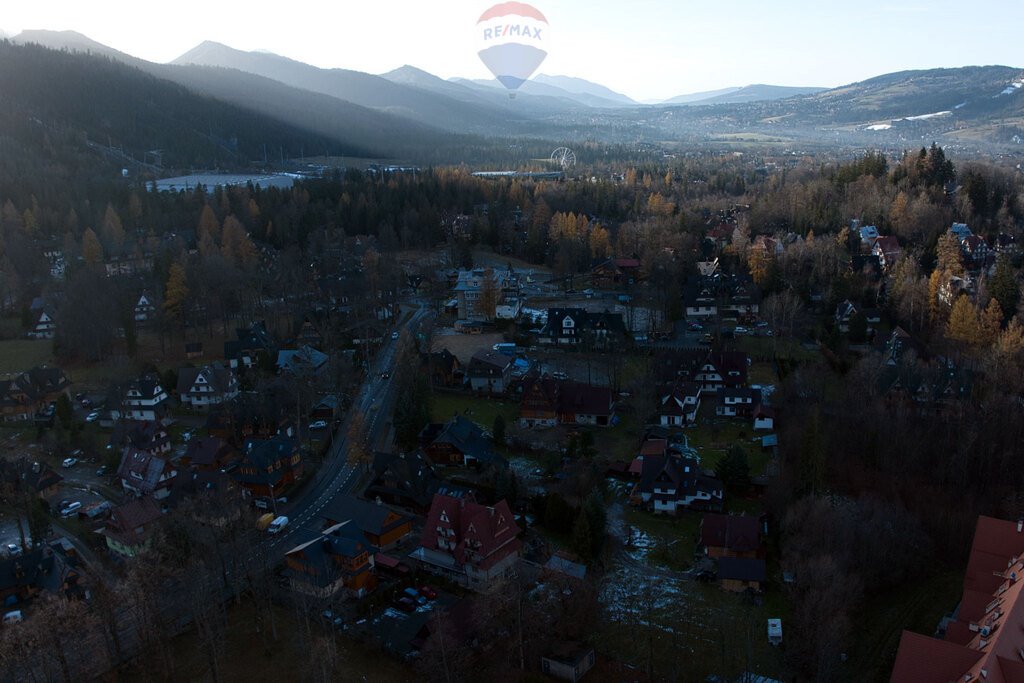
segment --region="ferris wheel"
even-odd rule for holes
[[[560,147],[553,151],[550,157],[551,161],[560,165],[563,169],[576,165],[577,158],[574,152],[570,149],[566,147]]]

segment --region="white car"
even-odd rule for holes
[[[99,419],[100,415],[99,411],[91,411],[84,420],[88,423],[92,423]]]
[[[398,340],[400,335],[398,331],[393,331],[391,334],[391,339],[394,340]]]
[[[327,422],[324,420],[318,420],[313,422],[309,426],[309,430],[322,430],[327,428]]]
[[[70,457],[63,460],[62,465],[65,468],[72,468],[77,464],[78,460],[74,457]]]
[[[8,556],[12,558],[21,555],[22,551],[21,546],[15,543],[7,544],[6,548]]]

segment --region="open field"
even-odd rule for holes
[[[518,414],[518,406],[515,402],[456,394],[436,393],[432,396],[431,413],[431,419],[436,422],[446,422],[458,413],[475,422],[487,431],[491,430],[496,415],[500,414],[505,418],[506,426],[510,429]]]
[[[52,340],[14,339],[10,340],[0,341],[0,376],[22,372],[38,365],[53,364],[53,344]]]

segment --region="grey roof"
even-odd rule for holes
[[[127,482],[144,493],[150,493],[158,487],[160,478],[166,468],[171,467],[170,462],[166,459],[148,452],[128,447],[122,459],[118,471],[118,477]]]
[[[763,582],[766,578],[766,568],[765,561],[761,559],[733,558],[723,558],[718,559],[718,568],[717,575],[719,579]]]
[[[434,443],[445,443],[450,444],[461,453],[487,464],[493,463],[507,466],[507,462],[494,451],[492,441],[485,436],[483,431],[477,424],[459,414],[448,422],[441,430]]]

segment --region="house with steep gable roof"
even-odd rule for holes
[[[440,575],[460,585],[476,590],[487,590],[493,582],[513,571],[518,562],[522,544],[518,537],[520,531],[508,503],[503,500],[492,506],[486,506],[464,498],[456,499],[441,495],[435,495],[418,547],[410,557],[417,559],[424,570]]]

